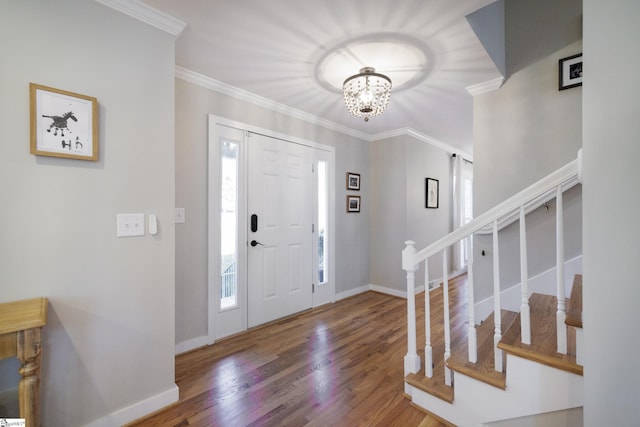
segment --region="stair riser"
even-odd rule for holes
[[[457,372],[454,377],[455,386],[453,403],[449,404],[429,394],[415,388],[410,391],[413,403],[459,426],[477,426],[484,423],[583,406],[583,377],[564,371],[514,356],[507,355],[507,388],[503,391]]]

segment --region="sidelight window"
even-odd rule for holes
[[[328,246],[327,243],[327,214],[328,210],[327,205],[328,198],[327,193],[327,161],[318,161],[318,205],[318,237],[317,241],[318,246],[317,250],[318,276],[317,280],[319,284],[325,283],[327,279],[327,258],[328,260],[327,251]]]
[[[231,141],[223,141],[221,145],[221,239],[221,267],[220,310],[238,306],[238,252],[237,248],[238,236],[238,172],[239,144]]]

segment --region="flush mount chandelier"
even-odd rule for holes
[[[358,117],[363,117],[366,122],[370,117],[380,115],[386,108],[390,99],[391,85],[391,80],[386,76],[382,74],[376,73],[374,68],[370,67],[365,67],[360,70],[359,74],[354,75],[346,79],[343,84],[343,91],[345,103],[348,110],[354,115]]]

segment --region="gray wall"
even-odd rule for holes
[[[583,44],[576,42],[546,57],[512,75],[499,90],[474,97],[474,216],[479,215],[576,158],[581,145],[581,103],[582,87],[558,91],[558,59],[581,52]],[[537,232],[528,235],[529,275],[532,276],[553,267],[555,260],[555,203],[551,203],[549,212],[536,212],[527,218],[527,228]],[[476,291],[476,301],[492,295],[492,241],[490,236],[475,236],[474,259]],[[581,254],[581,191],[579,187],[566,195],[565,210],[565,260]],[[504,288],[519,283],[518,223],[500,235],[501,284]],[[481,250],[485,250],[486,256],[481,256]]]
[[[640,36],[640,2],[584,0],[584,50],[587,72],[583,92],[584,178],[584,263],[583,313],[585,349],[584,354],[584,426],[593,427],[606,425],[633,426],[638,425],[638,414],[640,374],[636,355],[640,354],[640,335],[637,331],[640,295],[638,283],[638,261],[640,257],[640,229],[638,225],[640,169],[637,164],[640,157],[640,84],[638,79],[612,75],[612,70],[637,70],[640,66],[640,57],[635,53]]]
[[[576,158],[578,150],[581,146],[581,87],[558,92],[558,59],[582,52],[582,44],[578,41],[542,59],[511,76],[499,90],[474,97],[474,215],[478,215]]]
[[[451,200],[451,163],[449,154],[438,148],[409,136],[400,136],[371,143],[370,159],[371,181],[371,205],[370,224],[371,242],[370,283],[406,292],[406,274],[401,267],[401,253],[407,240],[414,240],[418,251],[450,232]],[[426,177],[439,179],[440,190],[439,209],[425,209],[425,181]],[[442,263],[440,255],[429,259],[429,272],[431,278],[442,278]],[[422,267],[416,274],[416,286],[424,285],[424,275]]]
[[[176,83],[176,205],[186,209],[186,224],[176,224],[176,344],[207,335],[207,301],[208,297],[207,278],[207,116],[212,114],[229,119],[322,144],[336,147],[336,243],[336,294],[367,285],[369,274],[369,182],[368,143],[358,139],[246,102],[219,93],[177,78]],[[349,193],[362,196],[360,213],[346,213],[346,171],[361,173],[361,191]]]
[[[174,200],[174,37],[95,2],[76,0],[45,1],[0,1],[0,38],[3,42],[0,114],[2,141],[0,145],[0,290],[0,302],[44,296],[50,299],[48,324],[43,328],[42,418],[48,426],[79,426],[174,388],[174,228],[172,223]],[[29,153],[29,81],[96,97],[99,103],[99,161],[93,162],[36,156]],[[152,213],[158,215],[160,234],[135,238],[116,238],[116,213]]]

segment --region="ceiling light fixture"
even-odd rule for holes
[[[347,78],[343,84],[343,91],[345,103],[347,108],[353,115],[364,118],[365,122],[369,120],[370,117],[380,115],[386,108],[389,102],[391,89],[391,80],[386,76],[382,74],[376,73],[374,68],[370,67],[365,67],[360,69],[360,73]]]

